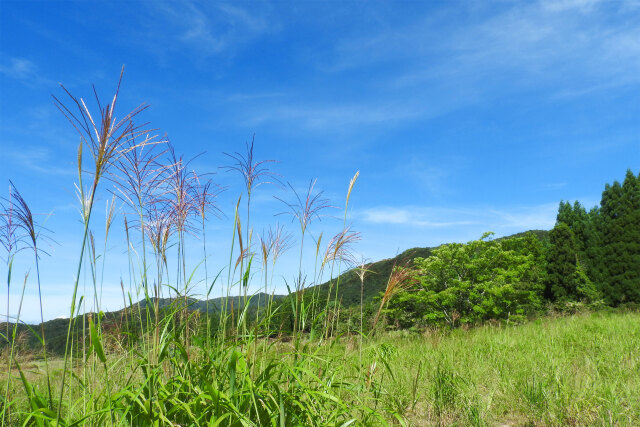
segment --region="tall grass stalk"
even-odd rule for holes
[[[235,275],[235,269],[232,268],[236,237],[236,232],[239,219],[239,208],[242,196],[239,196],[235,206],[234,217],[234,222],[232,230],[232,236],[229,257],[229,262],[227,270],[227,282],[225,299],[222,304],[222,308],[219,323],[219,328],[222,332],[221,339],[222,343],[226,338],[226,328],[227,318],[229,315],[233,315],[233,307],[232,305],[230,313],[228,313],[228,302]],[[232,320],[231,327],[236,327]],[[230,303],[233,304],[233,299]],[[242,248],[241,250],[241,256],[242,254]]]
[[[233,154],[223,153],[235,163],[224,168],[228,171],[233,171],[239,173],[242,177],[244,181],[247,198],[246,211],[246,224],[245,222],[246,236],[245,241],[247,250],[246,255],[241,251],[239,260],[241,276],[243,278],[250,275],[250,264],[245,271],[244,263],[245,259],[251,259],[252,238],[251,219],[251,200],[253,192],[256,188],[262,185],[271,183],[268,179],[277,179],[276,175],[268,168],[268,164],[276,161],[272,160],[263,160],[259,161],[254,159],[254,153],[255,133],[250,143],[245,143],[245,153],[234,152]],[[239,291],[239,297],[241,291],[244,305],[247,306],[247,295],[249,280],[245,282],[241,280]],[[240,224],[240,219],[237,215],[239,210],[236,208],[236,216],[238,228]],[[242,237],[239,233],[238,238],[240,242]],[[242,333],[247,333],[244,329]]]
[[[0,208],[1,206],[0,218],[1,222],[0,229],[0,241],[6,253],[7,279],[7,303],[6,320],[7,326],[6,339],[8,340],[10,335],[9,326],[10,294],[11,280],[11,274],[14,256],[20,249],[19,245],[23,239],[18,234],[18,225],[16,221],[16,216],[15,212],[16,208],[13,196],[13,185],[9,185],[9,194],[7,198],[2,198]]]
[[[48,362],[47,357],[46,339],[45,335],[41,285],[39,261],[40,257],[40,253],[47,253],[39,249],[38,242],[41,235],[37,228],[32,212],[28,205],[15,186],[11,183],[16,204],[15,213],[17,226],[23,230],[26,236],[26,240],[33,252],[36,271],[38,290],[38,297],[40,310],[41,330],[41,338],[47,381],[48,405],[51,406],[52,402],[52,397]]]
[[[2,424],[4,425],[6,417],[9,412],[10,408],[9,393],[11,385],[11,378],[12,364],[14,360],[14,356],[16,343],[16,334],[18,326],[20,322],[21,311],[27,282],[29,274],[27,271],[24,278],[20,300],[11,337],[11,343],[8,361],[7,380],[7,384],[5,392],[4,403],[2,413]]]
[[[289,182],[288,185],[295,197],[294,202],[287,202],[278,198],[282,202],[286,205],[287,211],[280,213],[290,215],[293,221],[297,221],[300,229],[300,245],[298,275],[295,281],[295,297],[293,313],[293,335],[296,339],[296,349],[299,342],[299,334],[298,334],[300,319],[301,304],[304,304],[303,296],[304,292],[304,282],[302,264],[305,238],[308,227],[315,219],[320,220],[322,211],[331,207],[328,200],[323,197],[323,191],[316,192],[314,189],[317,179],[312,179],[308,186],[303,199]]]
[[[7,260],[7,287],[8,291],[7,296],[7,302],[6,325],[7,330],[5,338],[7,345],[11,345],[12,348],[15,341],[15,330],[13,336],[10,333],[9,294],[13,264],[13,254],[8,253]],[[9,405],[8,396],[11,383],[11,369],[12,351],[7,353],[7,365],[9,368],[7,372],[7,383],[4,406],[2,413],[2,424],[4,424],[6,416],[9,410]],[[10,342],[10,337],[12,338]]]
[[[344,228],[332,238],[327,246],[323,260],[323,265],[331,264],[331,271],[325,309],[325,323],[324,330],[326,339],[330,336],[335,328],[334,324],[337,319],[339,307],[338,298],[338,293],[341,263],[344,262],[350,265],[355,265],[355,257],[353,253],[353,244],[360,240],[360,233],[351,231],[350,228]],[[333,293],[334,285],[336,286],[334,301],[334,308],[330,317],[330,304]],[[337,263],[338,275],[335,281],[333,279],[336,266]]]
[[[222,212],[215,203],[215,199],[224,189],[218,186],[215,186],[211,180],[207,180],[203,185],[200,181],[194,171],[194,178],[198,184],[197,187],[195,204],[201,219],[201,232],[203,249],[205,278],[205,286],[207,290],[206,295],[206,336],[207,344],[209,344],[211,329],[209,304],[210,294],[214,284],[209,284],[208,265],[208,258],[206,240],[206,229],[205,225],[208,213],[212,211],[217,214]]]
[[[360,282],[360,302],[359,307],[360,313],[359,326],[360,324],[359,335],[359,363],[362,367],[362,355],[364,332],[364,314],[363,310],[364,304],[364,284],[365,274],[372,272],[366,269],[366,260],[362,258],[359,266],[356,271],[358,277]]]
[[[379,307],[374,318],[371,331],[375,334],[376,327],[379,321],[382,311],[384,307],[392,297],[404,289],[406,289],[413,285],[415,282],[412,271],[406,268],[399,267],[394,265],[394,266],[390,275],[384,292],[381,298]]]
[[[10,184],[8,198],[2,199],[0,220],[2,220],[0,227],[0,241],[6,253],[7,282],[6,280],[7,290],[6,325],[6,334],[4,338],[8,344],[12,346],[15,339],[15,332],[13,340],[10,341],[11,334],[10,331],[10,295],[13,264],[15,255],[20,249],[18,245],[21,243],[21,238],[18,234],[18,225],[15,219],[15,203],[13,197],[13,186]],[[2,412],[2,424],[4,424],[7,413],[9,409],[8,394],[11,381],[11,370],[7,370],[7,387],[5,395],[5,405]],[[7,367],[11,365],[12,352],[7,352]]]
[[[64,394],[68,360],[69,342],[75,313],[77,293],[83,259],[88,236],[91,215],[96,194],[101,177],[108,169],[126,150],[126,144],[130,139],[148,132],[133,124],[133,119],[147,107],[142,105],[128,114],[122,120],[117,120],[114,115],[124,68],[123,67],[112,102],[103,108],[100,103],[96,92],[94,91],[99,111],[99,123],[95,122],[83,99],[74,97],[67,89],[61,86],[70,99],[72,107],[68,107],[54,96],[54,103],[76,130],[80,136],[81,140],[78,151],[78,187],[80,191],[84,229],[76,277],[74,284],[65,348],[64,365],[57,412],[56,423],[60,422]],[[82,177],[83,173],[83,166],[82,149],[83,145],[87,145],[93,158],[93,178],[89,193],[85,197]],[[72,112],[69,108],[77,108],[77,113]]]
[[[348,241],[344,242],[341,242],[339,250],[341,253],[338,263],[338,271],[342,272],[342,262],[346,262],[347,264],[352,266],[355,265],[355,259],[348,249],[352,242]],[[349,182],[345,203],[343,223],[343,230],[347,230],[351,227],[347,227],[347,220],[349,203],[352,192],[360,173],[361,172],[357,171]],[[335,301],[334,305],[336,308],[335,322],[336,328],[339,321],[340,307],[341,305],[338,301],[339,288],[341,275],[339,273],[336,283]],[[346,239],[359,240],[360,238],[359,233],[351,233],[353,234]]]

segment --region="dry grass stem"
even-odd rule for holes
[[[384,307],[392,297],[400,292],[413,286],[416,282],[414,274],[409,268],[394,266],[389,278],[377,312],[372,325],[372,331],[375,331],[375,328],[378,322],[382,311]]]

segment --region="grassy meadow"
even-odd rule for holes
[[[109,424],[109,398],[115,425],[144,425],[143,418],[133,418],[144,411],[145,381],[153,380],[158,390],[157,413],[160,424],[201,425],[339,425],[351,422],[355,425],[495,425],[510,426],[575,425],[639,425],[640,419],[640,322],[639,313],[596,312],[565,317],[547,317],[524,325],[510,326],[488,325],[468,330],[435,330],[419,334],[400,331],[361,340],[359,335],[343,336],[321,343],[303,342],[297,352],[292,342],[257,341],[254,349],[241,347],[206,355],[197,345],[187,354],[173,354],[152,377],[145,372],[147,360],[139,355],[115,352],[106,356],[106,370],[96,358],[74,361],[74,376],[64,404],[66,417],[88,424]],[[15,381],[9,394],[16,399],[6,425],[20,425],[31,415],[31,423],[36,424],[37,416],[22,383]],[[22,371],[34,392],[42,394],[46,389],[44,361],[20,359]],[[57,358],[49,361],[49,369],[55,381],[63,367],[63,360]],[[83,373],[92,380],[87,385],[81,381]],[[270,408],[260,416],[259,407]]]

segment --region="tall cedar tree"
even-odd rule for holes
[[[594,206],[588,213],[588,220],[585,231],[585,263],[587,272],[590,279],[602,292],[604,280],[606,276],[605,267],[602,256],[602,240],[601,225],[602,217],[599,206]]]
[[[622,185],[617,181],[612,185],[606,185],[601,202],[599,227],[602,241],[601,258],[602,262],[600,268],[603,277],[602,290],[608,303],[615,305],[627,302],[640,302],[640,174],[637,178],[629,169]]]
[[[576,299],[578,292],[574,279],[578,265],[577,260],[577,253],[574,233],[565,222],[560,222],[550,231],[550,247],[547,256],[547,283],[545,296],[552,301],[567,301]]]
[[[602,260],[601,247],[602,243],[601,232],[598,226],[600,221],[599,210],[597,207],[592,208],[588,213],[578,200],[572,205],[568,202],[561,201],[559,207],[556,224],[560,223],[564,223],[569,226],[574,235],[578,263],[589,280],[601,289],[605,278],[607,274],[604,270],[604,264]]]
[[[575,201],[573,205],[568,202],[561,201],[559,207],[556,223],[564,223],[570,228],[574,235],[574,239],[578,256],[581,263],[585,264],[587,259],[587,248],[589,239],[590,225],[590,217],[586,210],[579,201]]]

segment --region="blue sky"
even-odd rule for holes
[[[486,230],[502,236],[529,229],[552,228],[559,200],[580,200],[589,207],[598,203],[604,183],[623,178],[627,167],[637,172],[640,152],[640,2],[632,1],[561,0],[557,1],[358,2],[0,2],[0,182],[13,181],[56,240],[41,263],[46,319],[67,314],[82,231],[74,193],[77,135],[54,106],[50,94],[62,95],[59,82],[76,95],[90,100],[92,83],[104,98],[111,96],[122,64],[126,65],[119,108],[120,116],[142,102],[151,105],[140,117],[169,136],[177,151],[189,157],[202,153],[191,165],[199,172],[216,172],[213,179],[229,189],[218,200],[226,218],[209,222],[207,243],[213,252],[228,255],[234,205],[242,189],[240,177],[218,168],[230,162],[222,153],[240,151],[255,133],[256,157],[279,160],[271,168],[300,191],[314,178],[333,204],[342,207],[350,178],[360,170],[347,219],[363,235],[355,250],[360,255],[375,261],[412,247],[476,239]],[[268,223],[282,222],[295,234],[297,230],[284,216],[275,216],[285,208],[272,195],[291,200],[292,195],[280,187],[264,185],[255,190],[253,226],[257,235]],[[109,243],[103,307],[111,309],[121,307],[119,281],[127,271],[121,231],[116,232]],[[34,266],[25,251],[16,259],[10,313],[16,313],[22,274]],[[334,234],[342,225],[340,210],[311,227],[313,236]],[[36,285],[30,275],[22,318],[37,320]],[[289,254],[278,268],[278,292],[285,290],[282,281],[296,274],[297,257]],[[197,265],[200,241],[192,238],[191,267]],[[108,182],[96,205],[101,214],[107,199]],[[94,227],[99,241],[104,220],[97,214]],[[6,312],[6,290],[0,293],[0,313]],[[312,260],[306,258],[305,271],[312,270]],[[216,259],[210,262],[223,267],[225,261]]]

